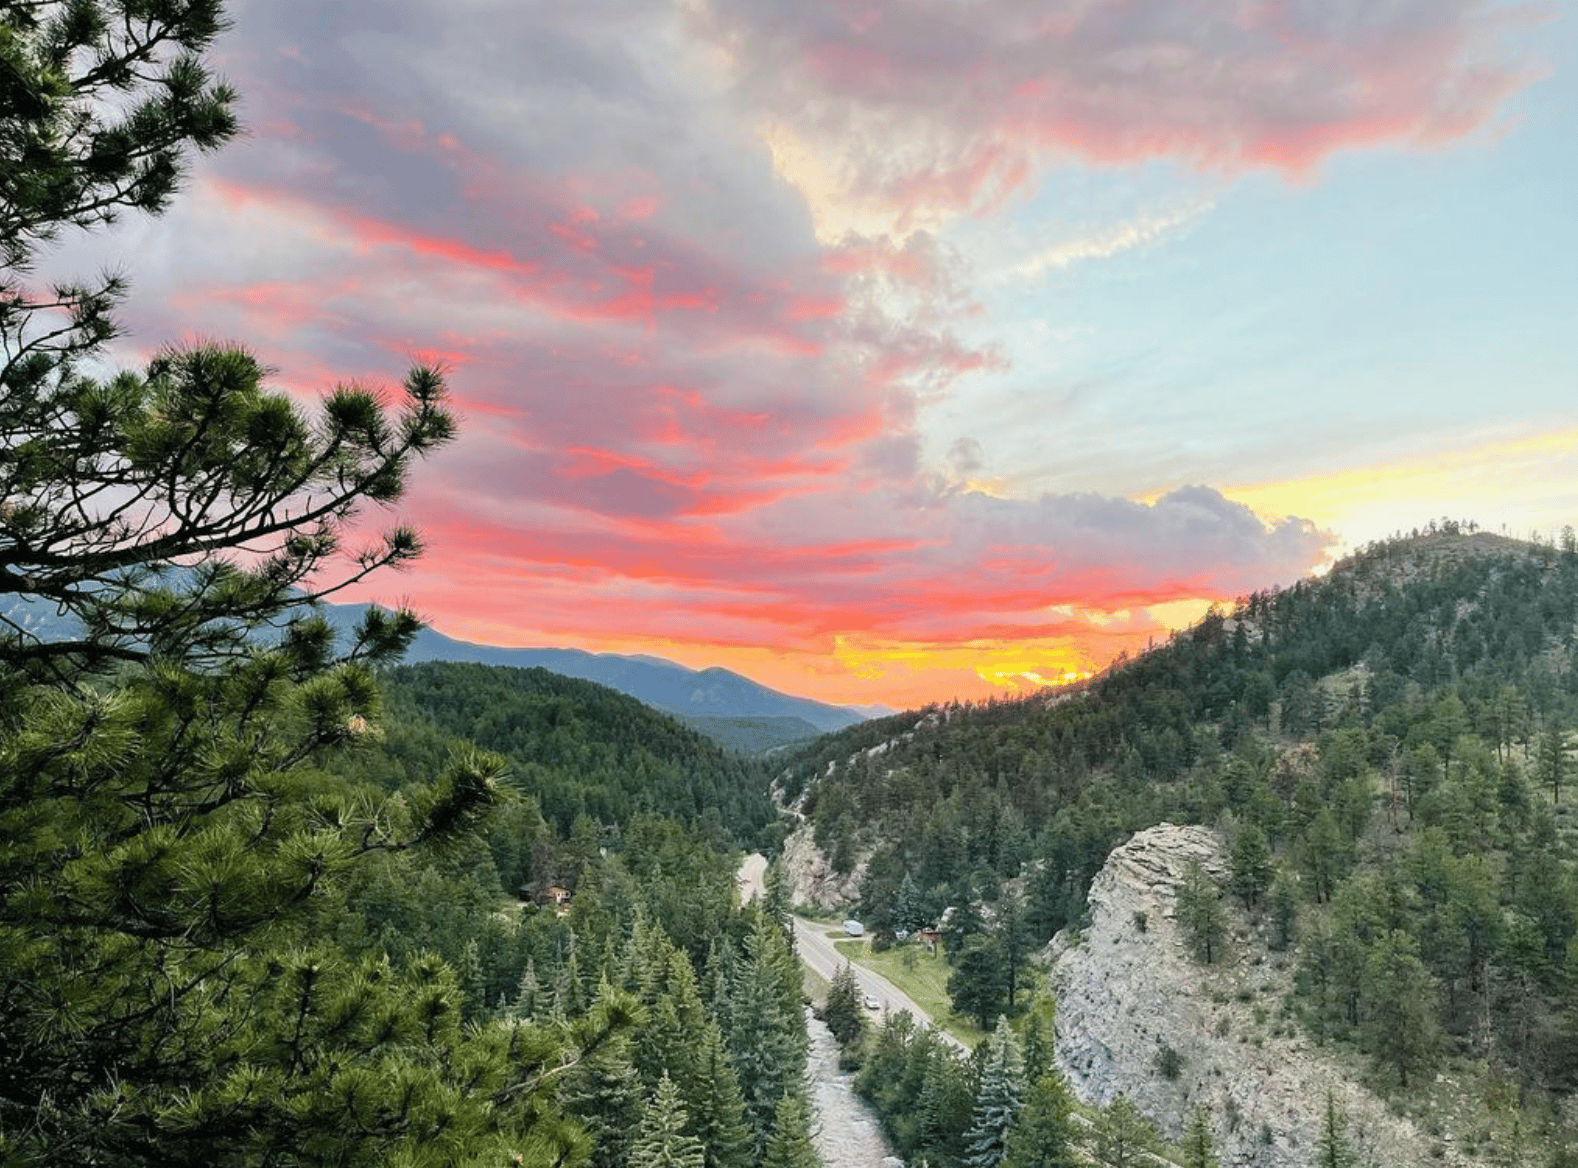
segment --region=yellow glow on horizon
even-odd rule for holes
[[[1377,463],[1308,477],[1223,488],[1223,494],[1263,515],[1298,515],[1339,531],[1347,548],[1445,516],[1477,520],[1489,526],[1489,510],[1516,518],[1520,537],[1535,529],[1553,530],[1578,515],[1578,432],[1578,428],[1497,441],[1386,463]],[[1553,484],[1575,484],[1564,491],[1552,491]]]
[[[827,648],[746,646],[634,636],[577,639],[576,647],[589,652],[653,656],[696,670],[722,666],[782,693],[830,703],[913,708],[954,699],[973,700],[1062,686],[1094,676],[1122,651],[1137,655],[1172,631],[1192,625],[1205,612],[1211,601],[1192,597],[1132,610],[1107,611],[1066,604],[1049,610],[1065,618],[1079,618],[1085,627],[1069,635],[961,640],[903,639],[858,633],[835,636]],[[439,622],[441,632],[478,643],[563,647],[563,636],[516,630],[505,636],[500,630],[467,622]]]
[[[1168,630],[1173,631],[1189,627],[1198,622],[1206,613],[1214,601],[1204,598],[1185,598],[1159,604],[1150,605],[1145,611]]]

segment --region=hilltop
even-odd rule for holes
[[[950,704],[854,727],[787,753],[774,778],[777,798],[803,819],[789,850],[875,932],[912,929],[964,905],[957,943],[976,934],[1001,963],[1061,932],[1073,939],[1092,923],[1091,885],[1117,846],[1162,822],[1206,828],[1224,842],[1228,864],[1213,893],[1243,915],[1242,933],[1288,969],[1280,999],[1266,1004],[1308,1043],[1325,1044],[1391,1108],[1431,1125],[1433,1140],[1469,1156],[1533,1165],[1578,1132],[1578,837],[1572,734],[1578,723],[1578,543],[1528,543],[1456,526],[1364,547],[1319,578],[1251,595],[1075,688],[980,704]],[[1465,1095],[1443,1103],[1426,1089],[1442,1075]],[[1156,1073],[1151,1066],[1126,1066],[1131,1082]],[[1175,1131],[1179,1116],[1153,1116]]]

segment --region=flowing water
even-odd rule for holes
[[[808,1013],[807,1019],[810,1047],[809,1065],[812,1082],[812,1101],[817,1113],[818,1130],[815,1142],[825,1168],[876,1168],[892,1153],[886,1144],[875,1116],[853,1090],[852,1075],[839,1069],[837,1044],[827,1027]]]

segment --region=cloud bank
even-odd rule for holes
[[[192,189],[165,220],[129,227],[109,244],[129,251],[135,292],[127,317],[141,348],[199,335],[243,340],[280,371],[279,384],[308,396],[344,379],[392,383],[413,354],[446,362],[463,419],[462,442],[419,473],[403,515],[426,528],[433,551],[408,579],[378,585],[376,596],[410,598],[445,631],[500,642],[646,647],[698,663],[720,659],[782,685],[843,700],[922,701],[1095,667],[1160,630],[1144,609],[1185,599],[1228,597],[1300,576],[1321,560],[1333,537],[1300,518],[1262,518],[1205,485],[1174,491],[1149,504],[1085,493],[1002,499],[968,488],[991,453],[963,438],[940,467],[923,463],[918,409],[1004,361],[980,335],[966,267],[922,213],[984,209],[1023,183],[1049,150],[1109,163],[1167,154],[1204,166],[1306,169],[1334,150],[1377,141],[1429,142],[1468,132],[1520,78],[1493,55],[1495,20],[1471,2],[1144,4],[735,0],[668,7],[648,0],[597,0],[577,5],[389,0],[371,8],[289,0],[239,4],[220,67],[242,89],[249,140],[200,165]],[[888,208],[889,223],[829,239],[771,141],[771,126],[828,150],[841,195]],[[59,257],[78,268],[97,254],[84,242]],[[1045,267],[1082,258],[1050,253],[1025,262]],[[1144,241],[1108,239],[1092,256]]]

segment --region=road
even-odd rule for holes
[[[894,984],[879,974],[849,963],[863,995],[879,1003],[878,1009],[884,1014],[891,1011],[908,1011],[920,1024],[934,1029],[947,1043],[968,1055],[970,1048],[935,1024],[932,1018]],[[833,940],[825,935],[828,926],[796,916],[792,918],[798,952],[803,963],[824,979],[830,981],[847,959],[834,947]],[[736,877],[743,904],[763,894],[763,875],[768,861],[758,852],[744,857]]]
[[[943,1040],[964,1053],[970,1053],[966,1045],[936,1025],[931,1017],[895,985],[880,975],[853,963],[849,963],[863,995],[877,1001],[883,1013],[894,1011],[907,1011],[921,1024],[933,1028]],[[802,961],[822,978],[830,980],[847,959],[834,947],[834,939],[825,935],[829,926],[795,916],[793,920],[797,949]]]

